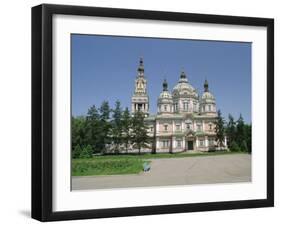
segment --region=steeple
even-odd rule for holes
[[[143,59],[141,56],[139,63],[138,71],[140,76],[143,76],[144,74],[144,70]]]
[[[142,111],[147,117],[149,114],[149,98],[147,92],[147,81],[144,75],[144,69],[143,60],[144,59],[140,58],[139,63],[139,65],[137,69],[137,76],[135,80],[135,90],[133,95],[131,99],[131,103],[132,105],[131,110],[132,108],[132,114],[133,114],[138,111]]]
[[[180,77],[181,79],[185,79],[186,77],[186,75],[184,71],[182,71]]]
[[[168,92],[168,84],[166,79],[164,79],[163,84],[163,90],[160,94],[157,102],[158,110],[158,114],[172,114],[173,112],[173,103],[172,96],[170,92]]]
[[[208,83],[208,82],[205,78],[204,87],[204,92],[209,92]]]
[[[182,70],[181,74],[180,75],[179,83],[187,83],[188,82],[187,77],[184,71]]]
[[[163,84],[163,91],[168,91],[168,84],[166,80],[167,79],[164,79]]]

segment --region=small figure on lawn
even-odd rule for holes
[[[145,172],[149,171],[151,167],[150,166],[146,161],[143,165],[143,171]]]

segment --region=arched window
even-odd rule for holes
[[[188,111],[189,105],[188,107],[188,102],[184,101],[186,102],[183,102],[183,109],[186,111]]]
[[[175,103],[174,106],[174,111],[178,111],[178,103]]]
[[[193,101],[193,110],[196,111],[197,111],[197,105],[196,101]]]

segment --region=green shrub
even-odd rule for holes
[[[235,152],[239,152],[240,150],[239,146],[238,145],[234,140],[233,143],[232,141],[229,147],[230,151]]]
[[[83,147],[81,152],[79,156],[79,158],[83,158],[81,159],[86,158],[91,158],[92,156],[92,149],[90,145],[85,146]]]
[[[82,151],[81,147],[79,146],[81,145],[76,145],[72,151],[72,158],[79,158]]]
[[[214,152],[218,151],[214,148],[212,148],[207,151],[209,152]]]
[[[248,147],[246,142],[245,139],[242,143],[241,147],[241,151],[245,152],[249,152],[248,149]]]

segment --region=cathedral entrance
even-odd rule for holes
[[[186,134],[185,139],[185,150],[189,151],[194,150],[194,143],[195,139],[194,134],[190,131]]]
[[[187,141],[187,150],[193,150],[193,141],[189,141],[191,140]]]

